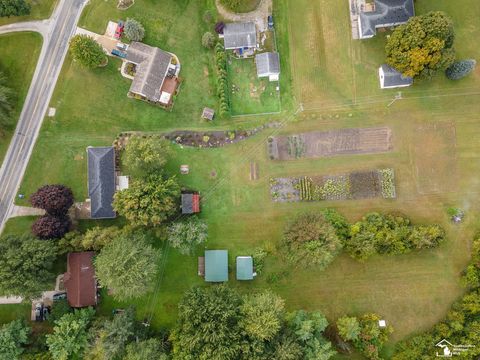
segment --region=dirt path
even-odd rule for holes
[[[216,0],[216,6],[220,15],[227,20],[238,22],[248,22],[252,21],[256,23],[258,31],[262,32],[267,29],[267,17],[271,14],[272,4],[272,0],[261,0],[261,1],[256,10],[246,13],[234,13],[228,10],[223,6],[221,5],[219,0]]]

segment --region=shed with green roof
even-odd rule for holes
[[[205,281],[210,282],[223,282],[228,281],[228,250],[205,250]]]
[[[236,259],[236,276],[237,280],[253,280],[254,276],[253,265],[253,260],[252,256],[238,256]]]

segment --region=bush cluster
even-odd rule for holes
[[[30,201],[33,207],[45,210],[47,214],[36,220],[32,226],[32,233],[40,239],[58,239],[63,237],[69,230],[71,226],[71,220],[67,213],[75,201],[71,189],[63,185],[55,184],[57,185],[46,185],[41,187],[31,196]]]
[[[436,225],[415,226],[411,224],[410,220],[404,217],[374,213],[369,213],[360,221],[352,225],[350,229],[350,236],[348,240],[345,244],[345,250],[354,258],[363,260],[375,254],[403,254],[415,249],[422,249],[436,247],[445,239],[445,232],[440,226]]]
[[[217,96],[219,97],[220,105],[220,115],[222,116],[226,115],[229,111],[228,90],[227,65],[227,55],[222,45],[219,42],[215,47],[215,60],[217,75]]]

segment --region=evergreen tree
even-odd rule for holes
[[[475,69],[476,65],[476,60],[471,59],[467,59],[465,60],[457,61],[452,64],[446,71],[446,76],[451,80],[458,80],[462,78],[467,76],[469,74]]]

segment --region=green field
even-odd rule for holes
[[[259,79],[257,76],[255,63],[253,58],[249,59],[237,59],[231,56],[228,61],[228,80],[231,115],[235,116],[253,114],[276,113],[281,112],[280,95],[280,91],[276,88],[280,86],[278,81],[271,82],[266,78]]]
[[[29,3],[32,5],[30,14],[25,16],[20,16],[4,17],[0,18],[0,26],[3,25],[23,21],[43,19],[49,18],[53,10],[57,0],[29,0]]]
[[[31,82],[41,48],[42,42],[41,36],[35,33],[15,33],[0,36],[0,70],[4,73],[7,78],[9,86],[15,93],[14,106],[14,110],[11,117],[12,118],[11,125],[3,132],[0,131],[0,161],[2,161],[7,149],[14,129],[19,116]]]
[[[103,32],[109,19],[136,17],[144,23],[147,31],[146,42],[177,54],[181,61],[184,83],[172,113],[126,98],[129,82],[118,74],[119,63],[111,60],[106,68],[93,71],[81,70],[67,58],[51,105],[58,109],[54,119],[46,119],[20,191],[28,195],[45,183],[63,183],[73,188],[77,201],[86,198],[86,145],[108,145],[120,131],[134,130],[157,131],[172,129],[253,128],[262,122],[281,121],[286,125],[280,129],[268,129],[245,141],[218,149],[175,149],[175,156],[166,166],[170,174],[177,174],[182,185],[200,191],[203,198],[201,216],[208,222],[210,233],[207,247],[228,249],[232,270],[235,256],[248,254],[260,245],[272,253],[267,260],[265,273],[250,283],[237,283],[231,271],[230,284],[248,292],[269,287],[285,298],[289,309],[320,309],[332,320],[343,314],[380,313],[395,329],[392,343],[410,334],[427,329],[443,318],[451,303],[464,292],[459,283],[460,274],[469,258],[469,244],[479,225],[476,215],[480,208],[475,200],[480,189],[476,176],[480,170],[480,128],[478,124],[480,81],[479,69],[467,79],[451,83],[442,77],[404,90],[404,99],[386,107],[395,92],[378,90],[376,70],[383,58],[384,33],[363,43],[351,40],[346,3],[326,0],[278,0],[274,11],[279,49],[282,59],[282,115],[228,119],[206,123],[199,119],[203,106],[217,106],[212,53],[201,47],[201,34],[210,27],[202,21],[203,10],[212,9],[212,0],[206,7],[195,1],[164,1],[161,8],[150,2],[137,3],[126,12],[117,12],[112,2],[97,0],[87,6],[80,25],[94,31]],[[290,268],[278,253],[277,247],[285,222],[300,211],[315,211],[333,206],[353,221],[370,211],[403,213],[417,223],[439,223],[447,230],[448,241],[437,249],[399,256],[377,256],[361,264],[342,254],[324,271]],[[326,175],[388,167],[395,169],[397,200],[372,199],[368,200],[283,204],[271,202],[269,191],[269,177]],[[284,134],[333,129],[376,126],[392,128],[394,149],[389,153],[370,155],[348,155],[322,159],[275,162],[268,159],[265,140],[278,131]],[[157,291],[135,302],[140,318],[151,317],[155,327],[171,326],[175,320],[177,303],[185,290],[203,282],[197,275],[197,258],[182,255],[158,242],[164,253]],[[458,57],[478,57],[480,51],[475,41],[480,32],[476,22],[480,15],[480,9],[474,0],[442,1],[417,3],[417,14],[436,8],[447,10],[456,22]],[[466,221],[460,225],[451,224],[446,213],[448,206],[459,206],[467,212]],[[258,163],[260,179],[255,182],[248,179],[251,161]],[[105,296],[101,311],[109,313],[112,307],[124,306]],[[23,220],[11,220],[6,230],[21,231]],[[179,174],[179,164],[190,164],[190,175]],[[291,115],[300,102],[306,110],[296,116]],[[81,222],[81,229],[91,226],[92,222]],[[293,80],[290,86],[290,69]]]

